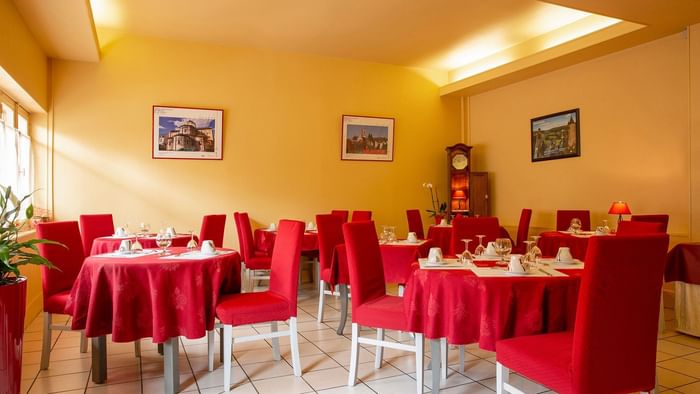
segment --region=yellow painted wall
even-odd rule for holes
[[[117,226],[128,222],[132,229],[144,220],[156,228],[162,224],[175,226],[178,231],[198,230],[203,213],[228,213],[225,245],[238,248],[231,212],[248,211],[259,226],[285,217],[311,221],[315,214],[337,209],[371,209],[377,224],[396,224],[402,232],[406,230],[405,208],[428,208],[430,201],[422,182],[445,183],[445,147],[459,140],[459,102],[440,99],[435,81],[445,76],[402,67],[324,57],[289,54],[124,36],[105,47],[100,64],[60,61],[52,64],[53,104],[55,211],[58,219],[76,219],[80,213],[113,212]],[[151,160],[151,127],[152,105],[171,105],[224,109],[224,161]],[[396,117],[394,162],[353,162],[340,160],[341,114]]]
[[[45,54],[23,21],[12,0],[0,0],[0,67],[6,70],[19,85],[44,109],[48,109],[48,62]]]
[[[520,210],[527,207],[533,209],[531,233],[555,227],[555,209],[591,209],[592,225],[598,225],[602,219],[616,220],[606,213],[613,200],[626,200],[634,213],[667,213],[671,215],[669,230],[676,241],[688,239],[690,226],[690,150],[689,101],[690,79],[688,40],[683,34],[676,34],[659,40],[471,97],[469,103],[470,142],[475,148],[472,154],[476,170],[490,172],[492,213],[508,226],[517,226]],[[530,144],[530,119],[536,117],[573,108],[580,108],[581,140],[581,157],[532,163]],[[699,129],[696,110],[693,134],[696,151],[693,168],[697,185]],[[699,51],[693,53],[693,92],[697,104]],[[698,28],[694,25],[691,40],[699,40]],[[700,228],[697,212],[694,216],[696,228]],[[699,209],[697,193],[693,199]]]

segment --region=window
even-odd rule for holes
[[[0,185],[10,186],[16,196],[21,197],[32,192],[31,177],[31,140],[28,133],[29,125],[29,113],[10,97],[0,91],[1,112],[0,121]]]

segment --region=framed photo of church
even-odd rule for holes
[[[189,159],[222,160],[223,132],[223,109],[210,109],[164,106],[153,106],[152,158],[157,159]]]
[[[580,156],[580,119],[579,108],[569,110],[560,112],[531,119],[531,160],[532,162]]]
[[[341,160],[378,161],[393,161],[394,137],[394,118],[347,115],[342,115]]]

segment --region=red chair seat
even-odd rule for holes
[[[216,307],[216,315],[222,323],[236,326],[240,325],[271,321],[284,321],[290,317],[290,306],[288,301],[283,297],[269,291],[257,292],[227,295],[222,297]]]
[[[387,329],[400,330],[406,330],[406,321],[404,307],[404,301],[402,297],[385,295],[362,304],[352,311],[353,321],[363,326],[375,327],[379,327]]]
[[[320,271],[320,279],[327,283],[330,283],[332,278],[331,279],[332,273],[332,269],[329,267],[325,268],[322,268]]]
[[[517,372],[534,380],[554,391],[561,393],[567,393],[572,392],[571,382],[573,337],[573,331],[558,333],[518,337],[497,342],[496,356],[498,361]]]
[[[245,260],[246,268],[256,270],[266,269],[270,269],[271,265],[271,257],[252,257],[254,258],[249,258]]]
[[[49,313],[62,314],[66,314],[65,308],[70,295],[71,289],[53,294],[47,297],[44,303],[44,311]]]

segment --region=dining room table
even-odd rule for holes
[[[120,245],[123,240],[129,240],[133,241],[138,240],[143,249],[154,249],[158,248],[156,241],[156,234],[149,234],[140,235],[132,234],[121,236],[114,235],[95,238],[90,251],[90,255],[96,255],[106,253],[114,252],[118,250]],[[185,234],[175,234],[171,239],[171,247],[185,247],[190,240],[193,239],[197,242],[199,242],[197,235]]]
[[[413,263],[404,294],[404,306],[408,319],[408,331],[421,333],[431,342],[432,392],[438,393],[441,377],[440,364],[445,362],[447,355],[441,355],[441,340],[453,345],[478,344],[481,349],[495,351],[497,340],[520,336],[568,330],[573,328],[583,263],[558,263],[549,258],[541,261],[548,263],[527,274],[516,274],[508,272],[506,268],[498,267],[496,261],[475,258],[471,264],[455,263],[449,268],[439,264]]]
[[[675,300],[676,330],[696,337],[700,336],[700,313],[697,306],[700,301],[700,243],[680,243],[674,246],[668,253],[664,278],[666,282],[675,282]]]
[[[541,251],[543,256],[551,257],[556,256],[560,247],[569,247],[572,256],[576,259],[583,260],[586,254],[589,239],[594,236],[602,236],[590,231],[583,231],[576,234],[566,231],[546,231],[539,234],[540,237],[537,244]]]
[[[65,313],[72,316],[71,326],[73,330],[85,330],[85,335],[92,339],[92,381],[101,384],[107,380],[107,355],[106,336],[110,334],[113,342],[131,342],[151,337],[154,343],[164,344],[165,393],[176,393],[179,388],[179,371],[178,367],[179,337],[183,336],[193,339],[202,337],[209,331],[214,329],[216,305],[221,294],[240,292],[241,284],[240,279],[241,261],[238,251],[219,248],[212,254],[180,247],[172,247],[164,254],[160,250],[146,249],[138,253],[111,252],[87,257],[84,262],[71,290]]]
[[[256,250],[262,251],[271,256],[277,235],[276,229],[264,228],[259,228],[254,231],[254,242]],[[302,253],[311,252],[318,252],[318,232],[315,230],[306,229],[303,235],[301,249]]]

